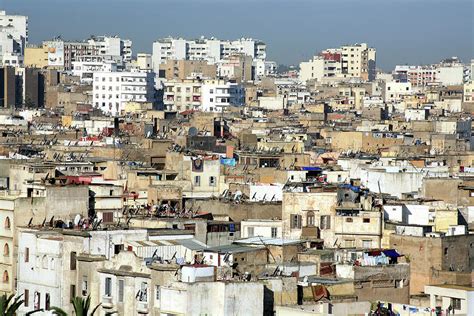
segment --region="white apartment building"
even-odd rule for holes
[[[464,102],[474,102],[474,80],[472,81],[470,81],[464,84],[463,97]]]
[[[73,64],[72,75],[80,77],[81,83],[88,84],[92,84],[93,80],[93,74],[96,72],[113,72],[117,71],[117,63],[110,61],[80,61],[71,63]]]
[[[242,85],[236,83],[223,80],[204,80],[201,90],[201,110],[207,112],[220,112],[225,110],[231,106],[243,106],[245,103],[245,91]]]
[[[304,82],[308,80],[315,80],[320,81],[324,78],[361,78],[362,80],[371,81],[375,80],[376,72],[376,49],[368,47],[366,43],[349,45],[338,48],[327,49],[315,56],[307,62],[300,63],[300,80]]]
[[[400,101],[403,96],[410,95],[413,93],[411,83],[409,82],[386,82],[384,84],[383,97],[385,102],[389,102]]]
[[[403,82],[410,82],[413,87],[421,87],[433,85],[440,85],[444,86],[455,85],[459,85],[463,84],[464,78],[464,66],[455,58],[436,64],[422,66],[408,65],[397,65],[395,68],[393,73],[395,80]]]
[[[170,59],[175,60],[204,60],[212,64],[219,62],[219,61],[237,53],[248,55],[254,59],[266,60],[266,44],[260,41],[249,38],[242,38],[234,41],[220,40],[213,38],[208,39],[203,37],[197,40],[187,40],[180,38],[173,38],[169,37],[153,42],[153,67],[155,72],[157,72],[160,64]]]
[[[172,111],[199,110],[207,112],[220,112],[230,106],[242,106],[245,102],[245,92],[243,86],[234,82],[223,80],[212,80],[186,79],[184,80],[171,80],[163,82],[164,88],[164,95],[163,100],[166,109]]]
[[[5,56],[10,56],[14,55],[23,56],[26,46],[28,42],[28,17],[20,15],[7,15],[5,11],[1,10],[0,13],[0,54],[2,61],[5,60]],[[6,57],[6,60],[15,60],[15,58],[10,57]]]
[[[201,93],[202,81],[197,79],[188,79],[182,80],[176,79],[178,80],[168,80],[163,83],[164,87],[164,94],[163,101],[166,109],[172,111],[183,111],[188,110],[199,109],[201,105]]]
[[[148,102],[155,103],[154,73],[150,72],[95,72],[93,76],[93,106],[111,115],[115,116],[119,115],[124,109],[127,102],[134,102],[143,103]]]
[[[115,58],[119,64],[124,64],[132,60],[132,41],[127,39],[122,39],[118,37],[98,36],[92,36],[91,38],[85,41],[76,42],[68,41],[64,41],[61,39],[56,39],[53,41],[63,43],[64,67],[67,71],[72,69],[72,62],[78,61],[87,56],[100,56],[108,59]]]
[[[305,82],[309,80],[313,80],[320,81],[324,78],[329,78],[340,77],[342,73],[342,68],[340,60],[340,56],[327,56],[315,56],[307,62],[300,63],[300,70],[299,77],[300,81]]]

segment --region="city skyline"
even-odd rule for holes
[[[455,8],[449,1],[411,1],[403,0],[383,4],[370,0],[359,3],[348,0],[340,0],[329,3],[316,3],[305,0],[297,0],[298,6],[282,1],[262,1],[248,6],[249,1],[240,2],[241,6],[233,7],[231,3],[223,3],[212,0],[202,0],[191,3],[183,1],[161,1],[139,0],[132,3],[128,1],[115,1],[112,8],[110,0],[99,2],[69,0],[69,9],[77,13],[73,16],[60,14],[64,9],[57,0],[46,0],[39,2],[28,0],[17,1],[1,0],[0,6],[11,13],[28,15],[30,27],[29,42],[36,44],[59,35],[68,40],[83,39],[91,35],[116,35],[133,40],[133,52],[151,52],[153,41],[166,36],[197,38],[201,36],[234,39],[242,37],[252,37],[267,42],[268,60],[274,60],[280,64],[295,65],[310,58],[324,48],[359,42],[366,42],[377,49],[377,67],[389,72],[398,64],[422,64],[435,63],[445,58],[456,56],[466,63],[474,56],[473,41],[465,39],[473,38],[472,19],[472,1],[457,0]],[[230,10],[239,18],[230,21],[223,13]],[[180,14],[184,23],[173,23]],[[338,13],[341,20],[331,25]],[[364,18],[370,7],[370,21]],[[94,4],[95,12],[89,9]],[[333,32],[328,34],[329,25]],[[132,16],[141,16],[133,20]],[[84,25],[86,16],[88,24]],[[439,23],[444,20],[450,23]]]

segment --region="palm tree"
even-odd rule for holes
[[[12,293],[9,297],[5,294],[3,294],[0,298],[0,315],[9,316],[15,316],[18,309],[24,302],[24,300],[20,298],[22,295],[19,296],[14,298],[13,303],[12,300],[14,296]]]
[[[75,297],[71,302],[73,305],[75,313],[76,316],[93,316],[94,314],[100,306],[102,304],[98,304],[89,314],[90,304],[90,295],[88,295],[86,299],[85,299],[81,297]],[[52,307],[51,310],[53,310],[55,315],[62,316],[67,316],[66,312],[60,308],[56,307]]]

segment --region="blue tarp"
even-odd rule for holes
[[[236,166],[236,162],[235,158],[220,158],[220,162],[221,164],[229,166],[234,167]]]
[[[360,188],[359,186],[355,186],[348,184],[342,184],[340,187],[342,188],[351,189],[352,191],[357,193],[360,192]]]
[[[302,167],[300,168],[304,171],[321,171],[323,170],[319,167],[312,167],[308,166],[306,167]]]
[[[387,256],[391,258],[397,258],[401,256],[396,250],[390,249],[388,250],[383,250],[382,252]]]

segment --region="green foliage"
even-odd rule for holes
[[[21,299],[21,295],[17,297],[14,298],[14,296],[12,293],[9,297],[5,294],[1,296],[0,297],[0,315],[5,316],[14,316],[19,308],[24,302],[24,301],[25,300]]]
[[[75,297],[71,302],[73,306],[75,313],[76,316],[93,316],[101,304],[98,304],[90,313],[89,310],[91,306],[90,307],[90,302],[91,300],[89,295],[85,299],[81,297]],[[61,309],[57,307],[52,307],[51,310],[53,310],[56,315],[61,316],[67,316],[67,313],[66,313]]]

